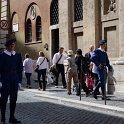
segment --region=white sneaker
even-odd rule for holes
[[[55,88],[58,88],[58,86],[55,86]]]

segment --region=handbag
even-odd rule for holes
[[[57,68],[53,65],[50,67],[50,72],[54,75],[56,76],[58,72]]]
[[[37,65],[34,70],[34,71],[38,73],[39,69],[39,65]],[[41,61],[40,65],[44,62],[45,58],[44,58],[42,62]]]
[[[57,69],[53,64],[50,68],[50,72],[52,72],[52,74],[56,76],[58,74],[58,70]],[[56,63],[57,65],[59,61],[60,60],[62,56],[62,54]]]
[[[40,65],[37,65],[34,70],[36,72],[38,72],[39,66]]]
[[[94,85],[94,80],[92,76],[91,75],[87,75],[86,77],[87,81],[87,85],[88,89],[93,89]]]

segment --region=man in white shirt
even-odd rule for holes
[[[25,55],[25,59],[23,63],[23,64],[25,75],[27,79],[27,86],[25,87],[30,88],[31,88],[31,83],[30,78],[33,72],[34,68],[33,69],[34,65],[34,61],[30,58],[29,59],[29,55],[27,52]]]
[[[58,87],[58,81],[59,73],[61,73],[62,78],[63,88],[64,88],[68,87],[66,86],[65,73],[64,64],[63,64],[65,59],[67,58],[67,55],[63,54],[64,48],[62,47],[60,47],[59,52],[54,54],[53,59],[53,65],[56,66],[57,70],[58,70],[58,74],[56,75],[55,86],[56,87]]]

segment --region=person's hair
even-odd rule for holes
[[[78,55],[82,55],[82,50],[81,49],[77,49],[76,52]]]
[[[40,51],[39,54],[39,56],[43,56],[44,57],[45,56],[43,51]]]
[[[25,55],[25,58],[29,58],[29,54],[27,52]]]
[[[61,47],[60,46],[59,51],[63,49],[65,48]]]

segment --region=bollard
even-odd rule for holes
[[[106,104],[106,66],[104,66],[104,73],[103,71],[104,77],[104,94],[105,106]]]

